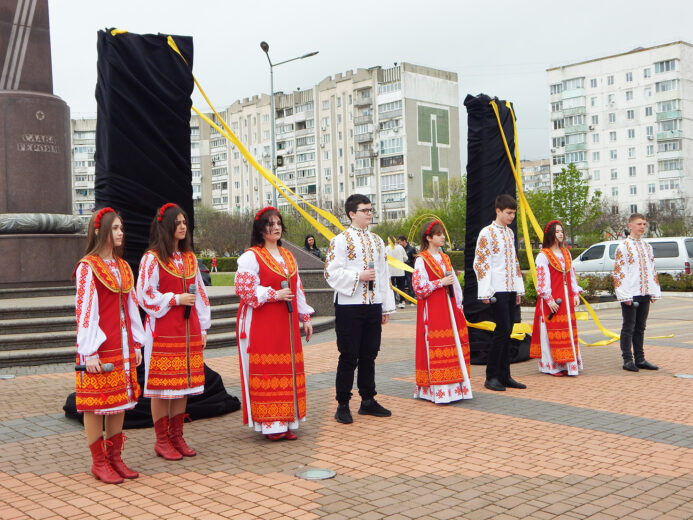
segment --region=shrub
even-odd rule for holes
[[[537,297],[537,293],[531,276],[528,272],[524,277],[524,281],[525,293],[522,299],[522,305],[536,305]]]
[[[217,257],[217,268],[219,272],[233,272],[237,271],[237,261],[238,257],[225,257]],[[211,258],[205,257],[199,257],[207,267],[211,270]]]
[[[465,267],[465,260],[463,251],[447,251],[447,253],[450,258],[452,266],[456,270],[464,271]]]
[[[658,278],[662,291],[671,291],[682,292],[693,291],[693,275],[689,275],[682,273],[673,276],[666,274],[659,274]]]

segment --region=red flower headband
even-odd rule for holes
[[[440,221],[436,220],[435,220],[431,222],[428,227],[425,234],[428,235],[430,235],[432,228],[437,224],[442,224]]]
[[[259,220],[261,216],[264,212],[272,210],[277,212],[279,211],[275,208],[271,206],[269,206],[262,209],[256,214],[255,219],[257,221]]]
[[[95,218],[94,223],[94,227],[95,229],[99,229],[101,224],[101,220],[103,216],[107,213],[116,213],[114,209],[110,207],[103,207],[98,213]]]
[[[550,226],[555,223],[557,224],[561,224],[562,227],[562,223],[558,220],[551,220],[545,227],[544,232],[547,233]]]
[[[173,203],[166,203],[160,208],[159,213],[157,217],[157,221],[161,223],[164,214],[166,210],[173,207],[177,207],[177,204]]]

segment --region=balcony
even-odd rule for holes
[[[373,141],[373,133],[371,132],[366,132],[366,133],[354,135],[354,140],[356,143],[360,143]]]
[[[371,175],[373,174],[373,168],[372,166],[370,167],[356,169],[354,173],[358,176]]]
[[[576,143],[574,144],[566,144],[565,147],[565,152],[569,152],[585,150],[587,149],[587,147],[586,143]]]
[[[311,135],[315,133],[315,129],[313,128],[303,128],[305,129],[297,130],[295,132],[295,136],[298,137],[307,135]]]
[[[401,108],[399,109],[393,110],[381,113],[379,115],[378,119],[381,121],[398,117],[402,117],[402,110]]]
[[[372,105],[372,98],[369,96],[362,96],[358,95],[354,97],[354,105],[357,106],[363,106]]]
[[[584,115],[587,113],[586,108],[585,106],[582,106],[578,107],[563,109],[563,113],[565,117],[579,115]]]
[[[372,150],[368,149],[370,150],[357,150],[355,153],[355,157],[356,159],[360,159],[367,158],[375,156],[375,154]]]
[[[372,114],[368,114],[370,115],[365,115],[359,116],[354,118],[354,125],[365,124],[369,124],[373,123],[373,118]]]
[[[656,121],[673,120],[682,118],[682,114],[680,110],[671,110],[673,111],[661,112],[656,113]]]
[[[566,126],[564,130],[566,135],[567,134],[586,133],[588,129],[587,125],[582,124],[584,125],[580,125]]]
[[[658,174],[658,178],[661,179],[682,178],[684,176],[684,172],[681,170],[668,170],[666,171],[659,171]]]
[[[586,92],[584,88],[575,88],[577,89],[566,90],[562,92],[562,99],[566,99],[578,97],[587,95],[586,94]]]
[[[562,109],[561,111],[551,112],[551,114],[550,118],[552,121],[556,120],[563,119],[564,115]]]
[[[658,132],[657,135],[657,140],[664,140],[681,138],[682,136],[682,131],[680,130],[668,130],[670,131]]]

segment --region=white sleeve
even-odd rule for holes
[[[248,305],[253,308],[257,308],[268,302],[272,302],[277,301],[275,290],[270,287],[260,285],[260,281],[259,276],[260,268],[255,255],[252,251],[247,251],[238,258],[237,265],[238,266],[234,283],[237,295]]]
[[[394,292],[390,286],[390,280],[388,263],[386,257],[385,249],[383,240],[378,236],[374,234],[376,242],[376,252],[378,248],[380,251],[375,263],[377,287],[381,295],[382,307],[382,313],[387,314],[394,313],[396,307],[395,303]]]
[[[513,251],[515,259],[515,270],[514,285],[515,291],[519,297],[519,295],[524,295],[525,293],[524,279],[523,278],[522,273],[519,262],[518,253],[514,245],[515,243],[514,233],[510,228],[511,242]]]
[[[454,278],[453,287],[455,298],[455,302],[458,308],[462,311],[463,305],[463,292],[456,273],[455,272],[454,267],[452,271]]]
[[[486,229],[483,229],[478,236],[473,267],[477,277],[478,286],[477,291],[478,299],[487,299],[493,296],[492,282],[491,253],[489,246],[489,237]]]
[[[203,334],[211,327],[211,307],[200,270],[198,268],[196,276],[196,280],[197,290],[196,294],[195,307],[201,330]]]
[[[128,295],[127,300],[127,311],[129,315],[131,328],[132,338],[136,344],[135,347],[140,348],[144,343],[146,337],[141,318],[137,301],[135,296],[136,290],[133,288]]]
[[[614,262],[613,283],[617,300],[623,302],[628,301],[632,301],[633,296],[630,291],[629,276],[629,265],[625,258],[623,244],[620,244],[617,248]]]
[[[351,269],[346,269],[346,242],[342,234],[332,237],[326,256],[324,275],[327,282],[334,290],[346,296],[352,296],[356,290],[359,280],[359,272]]]
[[[139,304],[145,311],[149,315],[154,318],[159,318],[165,315],[171,307],[178,305],[177,295],[172,292],[162,293],[158,291],[159,281],[159,265],[155,256],[150,253],[145,254],[140,263],[137,296]]]
[[[82,356],[90,356],[96,353],[101,344],[106,340],[106,336],[99,326],[99,315],[98,298],[92,271],[88,264],[81,262],[77,268],[76,285],[76,300],[77,344],[77,352]]]
[[[438,279],[439,280],[430,281],[427,270],[426,270],[424,261],[421,257],[417,257],[415,261],[414,270],[412,277],[412,283],[413,289],[417,297],[423,299],[427,298],[436,290],[442,286],[442,280]]]
[[[308,321],[310,317],[315,311],[307,302],[302,282],[297,271],[297,292],[296,296],[297,306],[297,310],[299,314],[299,321]]]
[[[542,251],[536,256],[537,288],[537,295],[542,298],[548,300],[552,299],[552,294],[550,276],[550,267],[546,256]]]
[[[649,258],[649,266],[651,266],[652,272],[651,271],[652,280],[654,283],[654,291],[650,291],[651,298],[656,299],[662,299],[662,294],[661,287],[658,280],[658,277],[655,265],[655,260],[652,246],[646,242],[647,245]]]

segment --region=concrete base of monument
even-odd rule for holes
[[[78,261],[83,256],[86,239],[84,234],[67,235],[63,234],[14,234],[12,235],[0,235],[0,251],[2,251],[3,267],[0,271],[0,289],[44,287],[60,287],[74,284],[72,277],[73,271]]]

